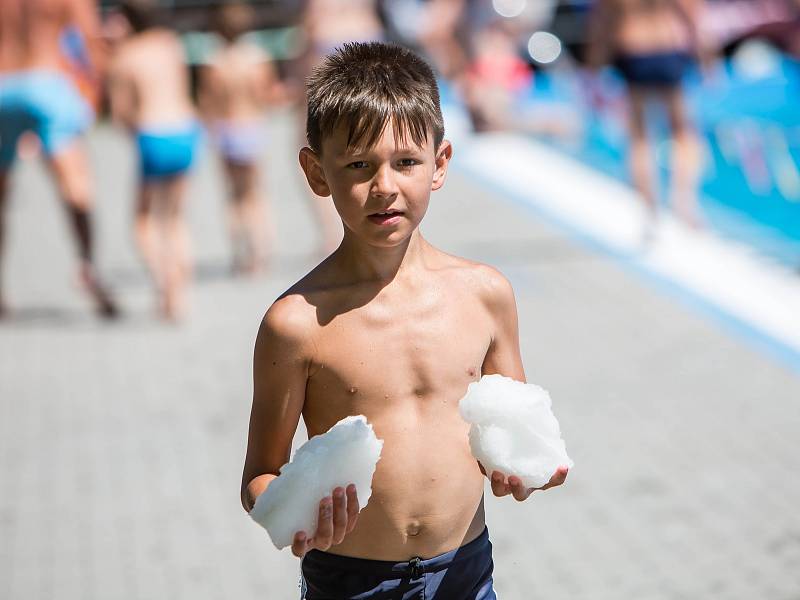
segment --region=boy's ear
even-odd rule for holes
[[[319,157],[310,147],[304,147],[300,150],[299,157],[299,162],[310,187],[315,194],[322,197],[326,197],[331,194],[330,189],[326,181],[324,172],[320,163]]]
[[[445,180],[449,162],[452,157],[453,149],[451,143],[447,140],[443,140],[438,148],[435,160],[435,164],[436,168],[434,172],[431,189],[433,191],[437,190],[443,186]]]

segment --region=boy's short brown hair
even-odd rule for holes
[[[431,133],[434,143],[434,148],[438,148],[445,134],[437,84],[430,66],[413,52],[397,45],[374,42],[364,43],[347,43],[326,57],[312,73],[307,82],[307,139],[310,147],[317,153],[321,152],[322,140],[340,126],[348,128],[348,148],[363,149],[373,147],[391,119],[396,140],[405,140],[407,135],[420,147]]]

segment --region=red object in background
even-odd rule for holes
[[[484,84],[492,84],[497,85],[511,92],[517,92],[525,89],[531,85],[533,80],[533,73],[528,64],[518,57],[511,55],[496,55],[494,56],[483,56],[476,59],[469,67],[469,75]]]

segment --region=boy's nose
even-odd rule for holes
[[[370,192],[372,196],[381,197],[387,197],[397,194],[397,189],[395,175],[391,165],[382,165],[377,170],[373,178],[371,185]]]

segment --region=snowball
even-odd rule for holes
[[[483,376],[480,381],[469,384],[466,395],[460,400],[459,409],[462,417],[471,424],[469,437],[472,454],[483,466],[489,475],[496,470],[509,476],[514,475],[520,478],[526,487],[541,487],[548,482],[559,466],[572,467],[574,463],[567,454],[558,423],[551,409],[552,403],[548,392],[537,385],[523,383],[498,374]]]
[[[319,502],[331,493],[334,488],[355,484],[360,508],[365,508],[371,495],[371,484],[377,461],[380,457],[383,441],[376,438],[372,427],[363,415],[344,418],[323,434],[315,436],[298,448],[291,462],[281,466],[280,474],[257,499],[250,516],[267,530],[275,546],[279,549],[291,545],[295,532],[303,530],[310,537],[316,532]]]

